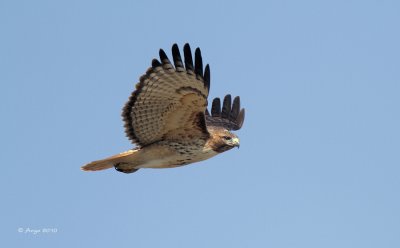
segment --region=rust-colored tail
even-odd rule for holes
[[[80,168],[84,171],[97,171],[112,168],[117,164],[120,163],[127,163],[132,162],[133,158],[138,150],[131,150],[124,152],[101,160],[94,161],[83,166]]]

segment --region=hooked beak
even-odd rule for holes
[[[232,141],[233,145],[237,147],[238,149],[240,146],[240,142],[238,138],[233,138]]]

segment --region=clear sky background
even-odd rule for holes
[[[400,2],[395,1],[118,1],[0,1],[0,61],[1,161],[0,186],[1,196],[0,247],[275,247],[333,248],[358,247],[400,247],[400,31]],[[94,173],[79,171],[82,164],[132,148],[124,133],[120,112],[136,83],[162,47],[171,56],[170,48],[175,41],[182,47],[185,42],[201,47],[204,61],[211,66],[211,96],[240,95],[247,113],[243,128],[237,132],[241,140],[241,147],[206,161],[181,168],[162,170],[141,170],[133,174],[125,174],[112,170]],[[56,228],[57,232],[43,233],[43,228]],[[41,230],[36,235],[26,230]]]

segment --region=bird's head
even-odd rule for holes
[[[234,134],[226,130],[224,130],[222,131],[217,133],[216,137],[215,138],[216,140],[215,145],[215,150],[218,152],[224,152],[231,149],[235,147],[238,147],[239,149],[240,143],[239,138]]]

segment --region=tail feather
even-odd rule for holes
[[[132,156],[138,150],[130,150],[125,152],[124,152],[104,159],[91,162],[81,167],[81,170],[86,171],[97,171],[112,168],[117,164],[120,163],[127,163],[132,162]]]

